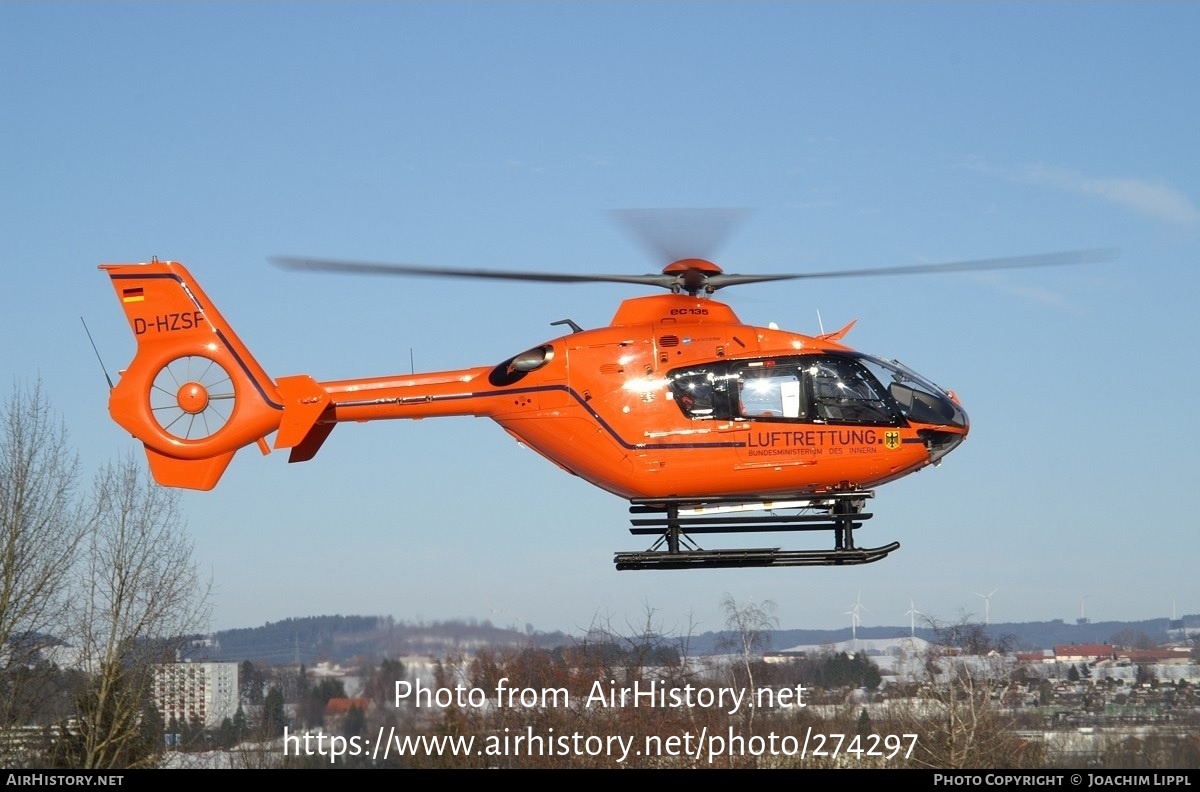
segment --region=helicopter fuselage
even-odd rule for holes
[[[571,473],[624,498],[728,496],[774,497],[825,491],[839,487],[869,488],[923,468],[948,450],[929,443],[932,430],[943,443],[957,444],[967,432],[966,416],[948,393],[932,393],[946,417],[931,425],[907,419],[882,384],[865,371],[856,352],[829,339],[742,324],[727,305],[708,298],[662,295],[625,300],[609,326],[556,338],[498,366],[380,378],[319,383],[332,400],[318,423],[461,415],[489,417],[522,443]],[[696,388],[708,391],[698,407]]]

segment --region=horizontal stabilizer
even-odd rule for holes
[[[307,375],[280,377],[276,383],[277,391],[282,401],[284,410],[279,429],[275,441],[275,448],[279,449],[296,447],[304,441],[316,424],[320,416],[330,404],[330,396],[317,382]]]

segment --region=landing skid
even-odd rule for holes
[[[698,500],[690,499],[631,500],[630,514],[653,516],[631,518],[631,534],[658,536],[654,545],[646,551],[617,553],[613,559],[618,570],[851,565],[871,563],[883,559],[900,546],[898,542],[872,548],[857,548],[854,542],[854,531],[873,515],[862,511],[867,498],[873,497],[873,491],[845,490],[798,497],[792,500],[750,501],[731,498]],[[780,531],[832,531],[835,546],[828,550],[783,550],[779,548],[701,549],[691,535],[717,533],[776,532]]]

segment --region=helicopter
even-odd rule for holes
[[[899,542],[860,548],[854,535],[872,515],[864,509],[876,488],[938,463],[967,438],[970,422],[958,397],[898,362],[859,352],[841,342],[854,324],[814,336],[746,324],[712,294],[729,286],[795,279],[954,272],[1084,263],[1109,258],[1108,251],[1087,250],[1005,258],[799,274],[729,275],[708,259],[683,258],[650,275],[589,275],[461,269],[302,258],[276,259],[284,269],[363,275],[437,276],[568,283],[611,282],[662,287],[668,292],[624,299],[608,326],[586,329],[562,319],[569,332],[496,363],[461,369],[323,382],[304,374],[270,378],[184,265],[174,261],[99,265],[109,277],[136,340],[136,355],[110,392],[109,415],[144,445],[153,477],[164,486],[211,490],[240,448],[287,449],[292,464],[313,459],[339,422],[462,416],[489,417],[518,441],[567,472],[630,502],[631,534],[651,537],[649,549],[613,555],[617,570],[840,565],[875,563],[899,548]],[[703,549],[699,535],[825,531],[833,541],[818,550],[769,547]]]

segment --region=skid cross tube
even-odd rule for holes
[[[614,561],[618,570],[837,565],[853,565],[869,563],[882,559],[900,546],[895,542],[877,548],[857,548],[853,532],[874,515],[863,511],[866,499],[874,496],[874,491],[848,489],[821,493],[797,495],[794,499],[751,501],[742,498],[631,500],[630,513],[646,517],[631,518],[631,534],[658,537],[651,548],[641,552],[616,553]],[[776,548],[701,549],[690,537],[694,534],[779,532],[832,531],[834,548],[830,550],[784,550]],[[778,513],[785,510],[799,513]]]

